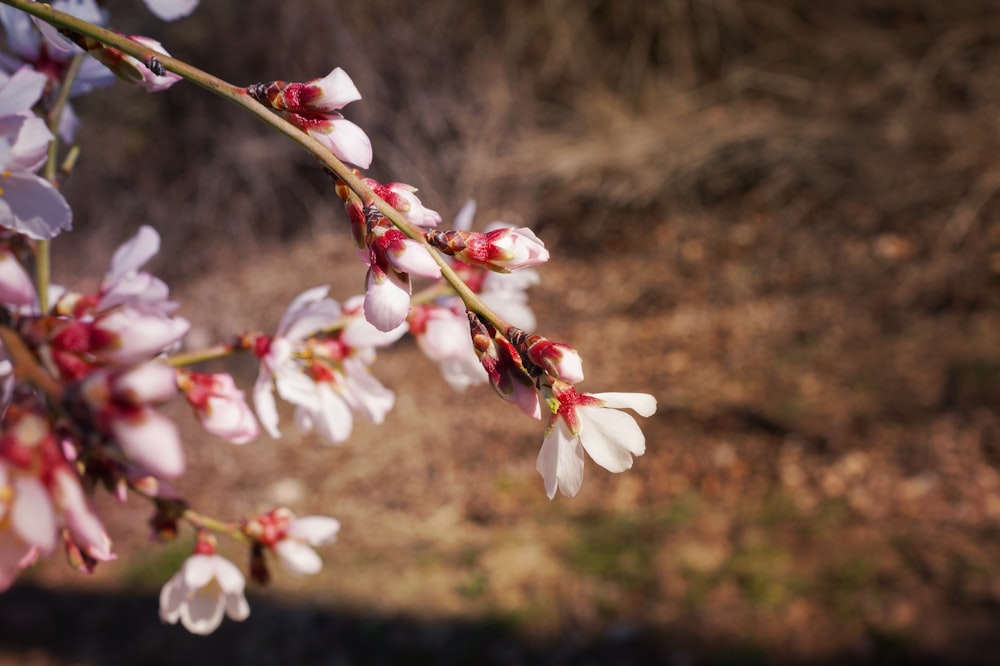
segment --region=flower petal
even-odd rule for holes
[[[613,409],[598,407],[577,407],[581,422],[580,439],[586,452],[595,462],[611,472],[621,472],[631,468],[633,462],[632,455],[641,455],[645,450],[645,436],[632,416]]]
[[[643,417],[648,417],[655,413],[657,405],[656,398],[649,394],[641,393],[617,392],[594,393],[592,396],[601,400],[605,403],[605,406],[617,409],[622,409],[626,408],[631,409]]]
[[[317,546],[335,541],[341,526],[340,522],[332,517],[315,515],[299,518],[292,523],[287,531],[287,535],[292,538],[301,540],[313,546]]]
[[[199,3],[199,0],[144,0],[150,11],[160,19],[166,21],[172,21],[187,16],[192,13]]]
[[[19,477],[14,480],[14,502],[11,513],[11,527],[26,543],[38,546],[46,555],[54,549],[56,537],[56,518],[50,497],[41,482],[33,477]]]
[[[322,561],[318,554],[308,545],[299,541],[286,539],[275,544],[274,549],[285,569],[293,573],[309,575],[317,573],[322,569]]]
[[[547,494],[550,499],[554,498],[557,488],[566,496],[576,496],[582,484],[584,465],[583,449],[578,438],[572,435],[561,419],[558,419],[544,441],[536,462],[536,469],[543,477]]]
[[[262,367],[260,373],[255,382],[252,393],[252,398],[259,423],[275,440],[281,436],[277,427],[279,420],[276,403],[274,398],[271,372]]]
[[[27,172],[14,172],[0,180],[0,225],[37,240],[49,239],[72,227],[72,211],[62,195],[46,180]]]

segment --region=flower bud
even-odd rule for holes
[[[426,237],[429,243],[443,252],[469,264],[478,265],[499,273],[505,273],[522,268],[538,265],[549,260],[549,253],[540,239],[528,228],[504,227],[483,233],[455,230],[444,232],[429,232]]]
[[[582,360],[577,351],[564,343],[555,342],[538,335],[529,335],[525,332],[515,327],[510,327],[507,332],[508,337],[521,353],[526,356],[529,361],[537,366],[550,376],[570,384],[578,383],[584,379]]]

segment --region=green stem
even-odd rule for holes
[[[172,355],[167,358],[167,362],[174,367],[183,367],[207,361],[223,358],[232,355],[236,350],[243,350],[227,343],[220,343],[204,349],[191,352],[180,353]]]
[[[66,71],[56,101],[48,113],[48,127],[53,137],[49,143],[44,171],[44,176],[53,186],[58,187],[58,177],[59,127],[63,111],[68,103],[70,92],[86,54],[79,54],[74,57]],[[40,311],[44,313],[48,310],[48,293],[51,280],[51,241],[47,239],[37,242],[35,259],[35,284],[39,302]]]
[[[349,168],[320,143],[252,98],[245,87],[238,87],[177,59],[155,51],[121,34],[92,24],[32,0],[0,0],[0,2],[21,10],[57,27],[84,35],[144,62],[154,56],[168,70],[239,106],[300,145],[339,178],[364,201],[373,201],[379,211],[409,238],[423,243],[441,269],[442,276],[456,291],[468,308],[492,324],[500,331],[506,331],[510,325],[484,303],[455,272],[440,253],[427,244],[422,231],[410,223],[397,211],[377,195]]]
[[[181,517],[195,527],[226,535],[248,546],[253,545],[254,540],[242,531],[237,525],[213,518],[190,509],[186,509],[181,513]]]

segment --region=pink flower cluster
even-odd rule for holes
[[[141,36],[128,37],[152,54],[142,61],[89,37],[65,35],[3,4],[0,17],[11,55],[0,56],[0,589],[6,589],[22,569],[63,545],[71,563],[84,572],[115,558],[109,536],[89,496],[103,486],[122,502],[137,495],[153,503],[152,532],[161,539],[175,538],[183,522],[196,529],[192,554],[161,589],[160,617],[200,635],[214,631],[225,616],[238,621],[249,616],[243,572],[216,551],[216,534],[228,534],[248,546],[250,578],[262,583],[269,579],[269,557],[293,574],[316,574],[323,564],[315,548],[335,542],[341,523],[319,514],[299,517],[286,507],[228,522],[198,514],[169,484],[186,472],[184,434],[162,407],[182,395],[204,432],[239,446],[255,440],[261,430],[279,437],[279,398],[294,407],[294,427],[337,445],[349,439],[357,417],[380,425],[395,403],[395,394],[372,373],[378,351],[409,333],[454,389],[485,383],[532,419],[548,418],[536,465],[548,496],[577,494],[583,481],[584,453],[610,472],[624,472],[645,449],[645,439],[634,418],[620,409],[651,416],[656,400],[646,393],[580,393],[574,386],[585,379],[581,357],[571,346],[532,333],[537,319],[528,304],[527,289],[540,281],[536,267],[549,260],[549,251],[533,230],[494,223],[481,232],[471,230],[475,204],[466,204],[450,230],[438,230],[442,216],[422,203],[411,184],[379,182],[356,171],[359,186],[335,159],[367,169],[373,158],[370,139],[340,111],[362,95],[340,67],[310,82],[265,82],[241,90],[311,137],[302,141],[353,184],[334,178],[365,273],[363,293],[338,303],[326,285],[307,289],[292,300],[273,333],[243,332],[204,350],[183,348],[190,325],[164,282],[143,269],[161,247],[158,232],[143,225],[114,252],[98,287],[79,291],[52,285],[38,267],[39,246],[72,227],[71,208],[52,182],[38,175],[54,144],[71,141],[77,120],[67,105],[56,137],[39,114],[52,110],[72,59],[84,52],[89,55],[70,93],[81,94],[118,76],[153,92],[180,80],[157,59],[168,55],[159,43]],[[259,363],[250,403],[230,374],[202,372],[190,366],[238,353],[252,354]],[[101,25],[107,17],[95,0],[56,0],[51,7]],[[171,21],[192,12],[199,0],[145,0],[156,16]]]

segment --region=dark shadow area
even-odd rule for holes
[[[765,664],[832,666],[836,664],[917,666],[993,663],[1000,641],[994,627],[973,628],[947,653],[922,655],[888,633],[872,632],[867,643],[855,652],[801,660],[769,652],[758,646],[705,640],[683,631],[654,632],[640,626],[620,625],[600,635],[575,634],[552,637],[527,637],[501,622],[452,619],[430,620],[372,615],[310,604],[292,604],[251,597],[252,615],[240,625],[226,620],[218,631],[207,637],[192,636],[180,627],[162,624],[155,619],[156,595],[149,593],[111,593],[47,589],[22,583],[0,597],[0,664],[23,657],[25,663],[100,666],[191,664],[239,664],[247,666],[389,664],[540,666],[756,665]]]

